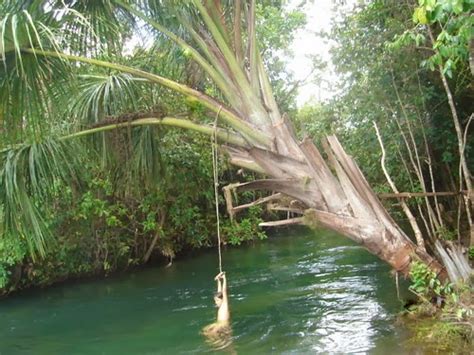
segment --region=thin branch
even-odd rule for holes
[[[436,192],[435,180],[434,177],[430,146],[429,146],[422,118],[417,109],[417,117],[419,121],[425,147],[430,178],[431,182],[431,186],[432,192]],[[416,70],[418,89],[420,93],[420,97],[422,101],[424,112],[428,112],[426,106],[425,99],[422,91],[420,78],[418,70]],[[441,210],[438,201],[437,197],[435,195],[434,202],[435,206],[438,217],[440,223],[444,228],[444,221],[442,217]]]
[[[407,192],[387,193],[383,193],[377,194],[378,197],[383,199],[392,198],[410,198],[425,197],[446,196],[457,196],[461,194],[465,194],[468,192],[463,190],[460,194],[460,192],[425,192],[427,193],[419,192]]]
[[[259,205],[272,201],[281,199],[283,195],[281,193],[277,193],[266,197],[260,198],[254,201],[247,204],[237,206],[232,208],[234,214],[238,212],[249,208],[255,206]]]
[[[413,230],[417,241],[418,246],[425,251],[426,251],[424,242],[421,231],[418,225],[414,216],[405,201],[401,199],[400,204],[405,214],[406,215]],[[382,139],[377,125],[374,121],[373,123],[376,133],[382,152],[381,162],[381,166],[387,181],[394,192],[398,194],[399,192],[395,184],[391,178],[386,168],[385,164],[385,160],[386,154]]]
[[[84,136],[100,132],[108,131],[122,128],[143,126],[156,125],[162,125],[182,128],[196,131],[210,136],[214,134],[214,130],[212,126],[199,125],[188,120],[170,117],[158,118],[149,117],[151,118],[143,118],[127,122],[113,123],[93,128],[70,134],[61,138],[61,140],[65,140]],[[218,129],[217,134],[220,141],[243,148],[248,148],[248,143],[240,136],[223,129]]]
[[[416,169],[419,181],[424,193],[427,191],[425,182],[423,172],[421,161],[413,132],[411,128],[410,120],[407,112],[403,103],[397,86],[394,77],[393,70],[391,70],[392,85],[394,89],[397,99],[398,103],[402,110],[403,115],[407,126],[412,145],[412,148],[415,154],[417,169]],[[430,220],[434,225],[434,232],[436,232],[442,224],[438,219],[434,212],[430,202],[426,197],[425,199],[425,203],[427,207],[428,213]]]

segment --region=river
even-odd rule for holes
[[[389,268],[372,255],[345,238],[330,232],[313,232],[302,228],[282,231],[263,242],[223,251],[223,261],[229,282],[232,319],[233,343],[229,351],[240,354],[291,353],[356,353],[391,354],[404,352],[404,332],[395,325],[396,314],[400,309],[393,278],[389,274]],[[170,268],[152,267],[103,280],[83,281],[15,295],[0,302],[0,354],[165,354],[209,352],[211,349],[200,334],[200,330],[215,318],[213,303],[214,283],[213,278],[217,271],[217,251],[210,250],[176,261]]]

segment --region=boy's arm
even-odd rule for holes
[[[222,291],[221,291],[223,295],[224,300],[227,300],[227,283],[225,274],[223,274],[222,277]]]

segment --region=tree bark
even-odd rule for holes
[[[338,232],[350,238],[389,264],[397,271],[408,275],[412,260],[420,260],[427,264],[444,279],[447,275],[443,267],[436,260],[414,244],[389,215],[369,185],[356,163],[344,150],[335,136],[328,136],[323,144],[327,158],[327,163],[311,140],[306,139],[296,145],[300,147],[300,154],[305,160],[296,159],[274,152],[270,152],[252,148],[246,151],[248,158],[269,178],[231,186],[235,191],[260,190],[279,192],[286,201],[296,200],[300,205],[300,209],[304,210],[304,217],[291,220],[291,223],[304,223],[308,225],[318,225]],[[242,150],[234,147],[226,150],[232,159],[236,155],[243,156]],[[230,214],[234,214],[232,204],[228,201],[227,206]],[[281,137],[281,142],[291,139],[294,145],[294,137]],[[279,132],[291,132],[290,128]],[[227,191],[226,197],[233,195]],[[276,198],[271,198],[273,204]],[[284,223],[279,221],[277,225]]]

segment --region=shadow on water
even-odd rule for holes
[[[311,232],[305,229],[292,229],[280,233],[261,243],[225,251],[223,258],[230,285],[230,296],[232,319],[232,345],[226,349],[230,353],[402,353],[403,334],[394,324],[394,316],[400,308],[393,279],[389,276],[389,268],[364,250],[344,238],[329,232]],[[199,332],[216,317],[213,305],[214,276],[217,272],[217,256],[213,250],[198,256],[179,261],[169,268],[152,268],[108,279],[62,286],[6,299],[0,303],[0,354],[114,354],[199,353],[212,351]]]

